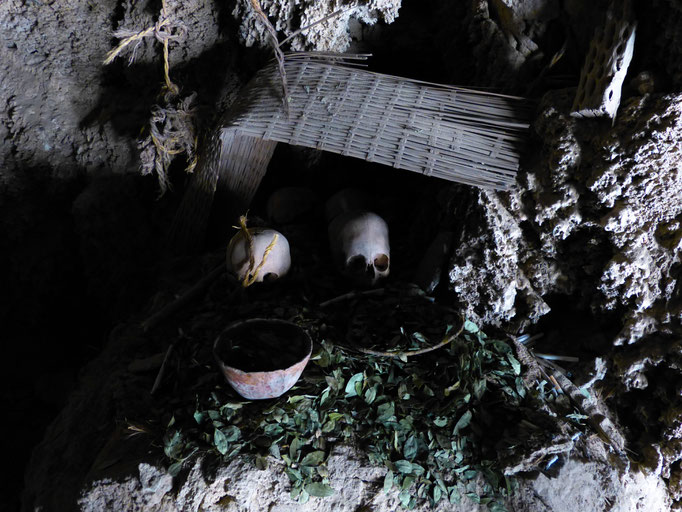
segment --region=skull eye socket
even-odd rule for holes
[[[389,257],[385,254],[380,254],[375,257],[374,262],[374,266],[376,270],[380,272],[384,272],[388,270],[389,264]]]
[[[277,280],[278,278],[279,277],[277,273],[272,272],[265,274],[263,277],[263,282],[271,282]]]
[[[364,256],[360,255],[356,255],[348,260],[346,266],[348,271],[355,274],[365,274],[367,267],[367,262]]]

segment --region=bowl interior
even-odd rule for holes
[[[257,372],[268,372],[286,369],[300,362],[309,355],[311,348],[311,341],[307,334],[297,325],[283,321],[253,319],[240,322],[229,327],[222,333],[216,342],[215,351],[216,358],[225,365],[248,373]]]

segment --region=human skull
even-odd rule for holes
[[[289,272],[291,264],[290,248],[287,239],[276,230],[264,228],[249,228],[248,231],[253,238],[254,272],[259,266],[265,257],[265,262],[258,272],[255,282],[268,282],[282,277]],[[227,248],[227,267],[240,281],[244,281],[249,271],[249,243],[243,232],[239,231],[230,241]],[[273,241],[276,235],[277,239],[271,251],[265,256],[266,250]]]
[[[344,212],[332,220],[329,226],[329,237],[332,254],[344,273],[361,285],[374,285],[379,280],[389,275],[390,266],[390,253],[388,231],[388,227],[385,221],[377,214],[367,211]]]

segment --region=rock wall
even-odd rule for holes
[[[360,510],[389,511],[401,509],[395,491],[385,494],[380,488],[384,471],[375,467],[366,466],[361,453],[349,447],[343,447],[332,453],[328,463],[331,484],[337,491],[333,496],[322,499],[312,497],[306,504],[299,504],[290,499],[287,492],[288,480],[283,471],[259,470],[251,463],[240,459],[221,467],[216,474],[207,479],[200,459],[195,463],[177,490],[173,490],[174,479],[162,469],[143,462],[122,481],[111,478],[102,478],[93,482],[80,499],[81,510],[91,512],[107,509],[114,510],[179,511],[189,510],[258,512],[265,509],[278,512],[336,511],[349,512]],[[606,507],[613,512],[638,512],[644,502],[648,510],[662,511],[668,509],[669,501],[665,487],[660,479],[653,476],[634,475],[621,478],[616,470],[605,465],[574,460],[569,460],[554,479],[541,474],[537,479],[523,481],[514,499],[508,503],[509,509],[519,512],[573,512],[577,510],[602,510]],[[484,512],[490,509],[485,505],[477,504],[464,497],[459,504],[443,500],[436,507],[418,506],[412,510],[442,512]]]
[[[291,40],[291,51],[327,51],[342,52],[346,51],[351,42],[349,24],[360,22],[366,25],[373,25],[379,21],[390,24],[397,18],[402,0],[361,0],[322,2],[311,0],[292,2],[284,0],[260,0],[262,8],[279,34],[288,37],[299,29],[313,24],[328,17],[329,19],[305,31]],[[253,13],[250,0],[238,0],[233,14],[239,22],[239,37],[247,47],[255,44],[269,47],[272,43],[266,29]],[[330,16],[340,10],[338,15]]]
[[[680,326],[679,265],[681,256],[682,176],[678,161],[681,148],[682,126],[679,120],[682,97],[677,95],[637,96],[626,101],[613,128],[600,122],[574,119],[570,115],[571,90],[551,93],[544,98],[534,125],[542,148],[541,156],[523,170],[518,189],[507,194],[483,193],[474,196],[481,222],[462,232],[450,273],[452,287],[470,307],[486,321],[500,324],[527,316],[532,322],[550,311],[542,298],[550,293],[575,297],[576,307],[617,318],[622,327],[612,343],[628,345],[653,332],[668,332]]]

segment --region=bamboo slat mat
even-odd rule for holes
[[[353,66],[361,56],[332,57],[322,54],[288,54],[284,64],[289,98],[288,113],[283,106],[279,71],[275,63],[260,71],[245,92],[241,111],[230,122],[230,128],[257,138],[318,149],[475,186],[505,190],[513,184],[519,164],[519,156],[528,128],[529,108],[525,99],[424,82],[375,73]]]

